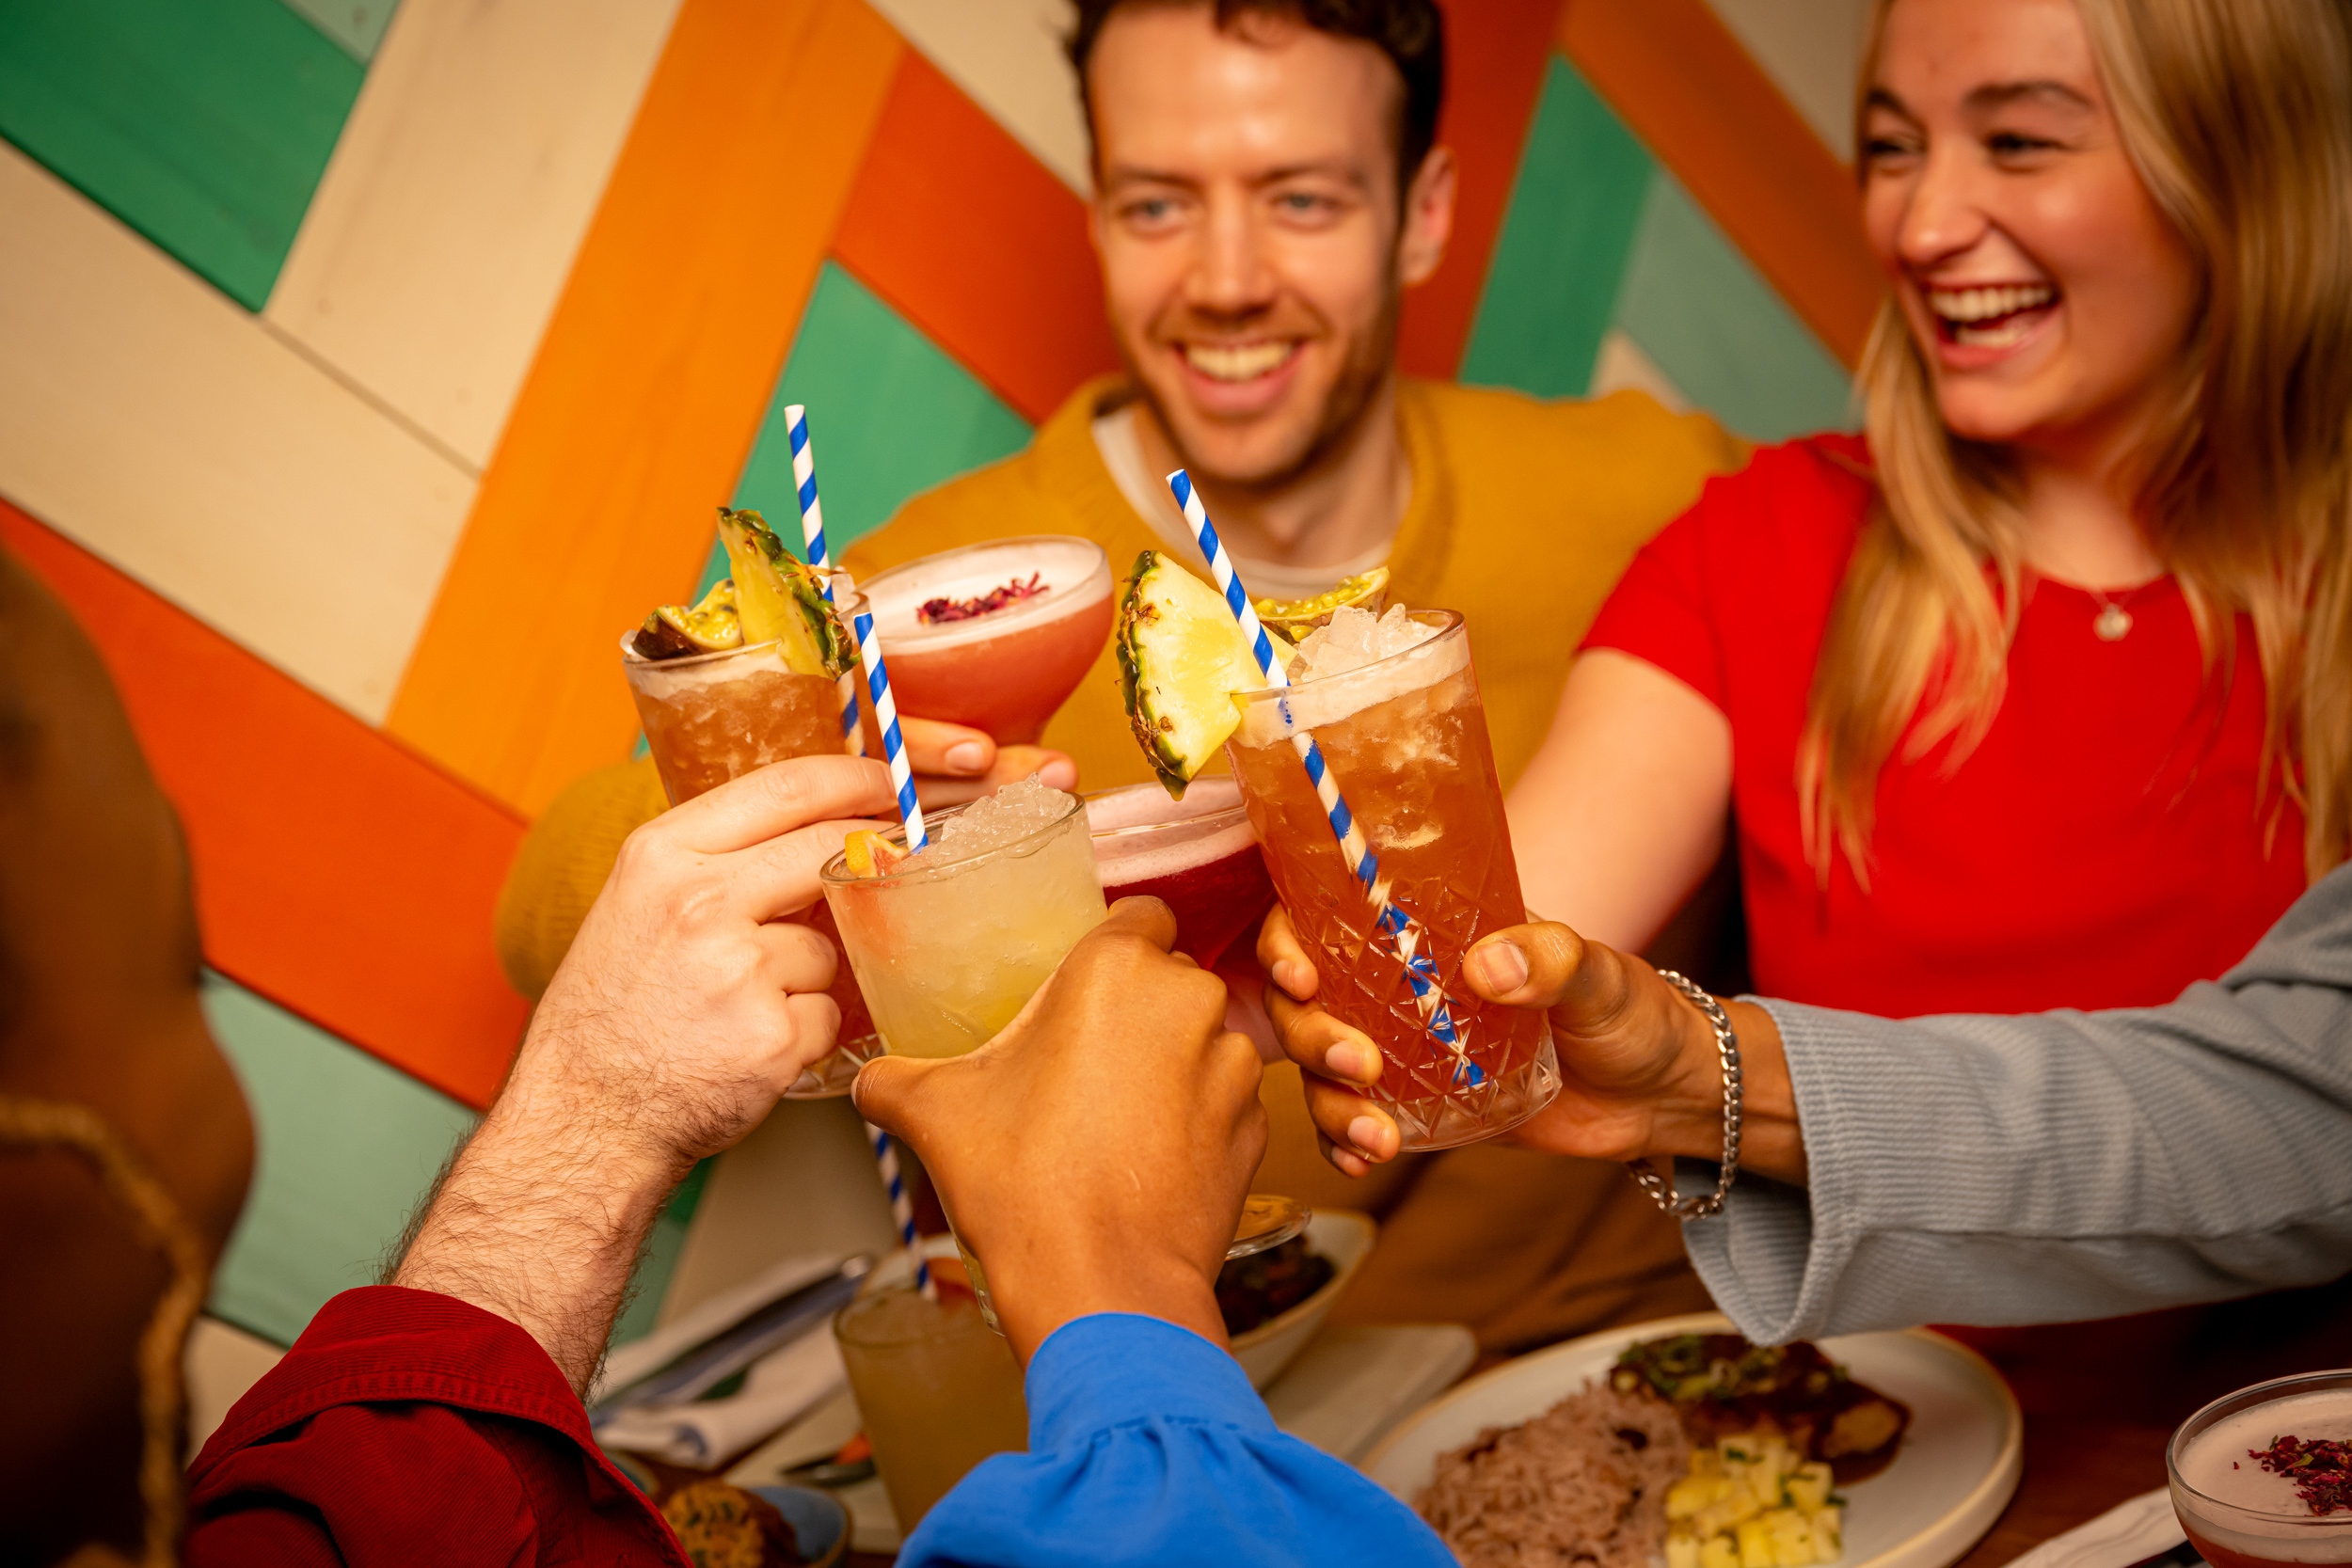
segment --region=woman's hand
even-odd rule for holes
[[[1068,791],[1077,788],[1077,767],[1067,754],[1037,746],[1000,746],[983,731],[947,722],[900,715],[900,731],[922,806],[934,809],[966,802],[989,794],[1005,784],[1038,773],[1047,787]],[[869,756],[882,757],[882,740],[873,726],[869,705],[860,705],[866,711]]]
[[[1481,940],[1466,958],[1462,975],[1471,990],[1487,1002],[1547,1010],[1564,1082],[1553,1102],[1513,1133],[1518,1142],[1552,1152],[1605,1160],[1679,1155],[1713,1158],[1722,1147],[1723,1081],[1713,1033],[1705,1017],[1644,961],[1585,941],[1562,925],[1537,922],[1507,928]],[[1394,1120],[1366,1093],[1381,1080],[1381,1056],[1368,1037],[1313,1003],[1320,977],[1283,909],[1277,908],[1264,922],[1257,953],[1271,980],[1265,1001],[1279,1044],[1302,1069],[1308,1106],[1327,1159],[1345,1175],[1360,1176],[1398,1152]],[[1777,1031],[1769,1014],[1750,1004],[1725,1003],[1743,1055],[1743,1166],[1790,1181],[1804,1180],[1804,1151]]]

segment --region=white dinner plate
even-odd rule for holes
[[[1964,1345],[1926,1330],[1836,1337],[1820,1341],[1823,1351],[1863,1383],[1909,1405],[1913,1420],[1890,1466],[1869,1480],[1846,1486],[1845,1553],[1836,1568],[1946,1568],[1962,1558],[1991,1527],[2016,1489],[2022,1467],[2022,1418],[2014,1396],[1992,1366]],[[1409,1507],[1429,1483],[1438,1455],[1472,1441],[1483,1429],[1523,1423],[1608,1373],[1622,1350],[1637,1341],[1681,1334],[1736,1332],[1726,1318],[1710,1312],[1613,1329],[1526,1355],[1468,1381],[1407,1418],[1367,1457],[1362,1468]]]

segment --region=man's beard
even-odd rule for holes
[[[1264,470],[1243,474],[1223,473],[1190,449],[1179,423],[1172,419],[1147,378],[1131,374],[1131,378],[1185,469],[1218,487],[1262,494],[1277,493],[1313,471],[1358,433],[1393,364],[1401,294],[1391,276],[1384,292],[1383,307],[1370,328],[1358,339],[1324,401],[1317,419],[1295,451],[1279,453]]]

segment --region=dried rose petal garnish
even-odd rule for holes
[[[2338,1440],[2317,1439],[2305,1442],[2292,1435],[2277,1437],[2269,1449],[2247,1451],[2265,1470],[2289,1480],[2313,1514],[2327,1514],[2341,1510],[2352,1510],[2352,1446]]]
[[[1047,592],[1051,586],[1041,583],[1041,574],[1034,573],[1026,582],[1015,579],[982,595],[961,600],[938,597],[924,602],[917,610],[918,624],[928,626],[978,618],[1012,604]]]

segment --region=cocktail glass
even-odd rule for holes
[[[1160,784],[1144,784],[1097,792],[1086,798],[1098,871],[1106,900],[1137,894],[1158,897],[1168,904],[1178,920],[1177,948],[1211,969],[1231,944],[1272,906],[1275,892],[1237,784],[1227,776],[1196,780],[1180,801],[1171,800]]]
[[[673,659],[648,660],[635,652],[632,634],[621,640],[624,672],[667,798],[674,806],[771,762],[842,752],[847,747],[836,682],[790,670],[773,642]],[[803,1071],[786,1093],[791,1100],[845,1096],[860,1067],[882,1048],[850,965],[839,961],[830,993],[841,1013],[836,1051]],[[840,944],[829,908],[821,901],[792,918]],[[836,593],[838,612],[846,617],[865,602],[856,594]]]
[[[977,854],[935,861],[944,845],[878,876],[860,878],[850,870],[846,854],[834,857],[820,872],[825,893],[886,1049],[896,1053],[936,1058],[963,1054],[982,1045],[1009,1022],[1077,942],[1107,913],[1082,801],[1069,796],[1067,809],[1032,833]],[[1251,1199],[1228,1257],[1247,1256],[1280,1243],[1304,1230],[1309,1212],[1287,1198]],[[958,1241],[967,1274],[990,1328],[999,1326],[979,1261]],[[961,809],[930,814],[933,835]],[[884,836],[901,849],[906,840],[902,828]]]
[[[1466,952],[1480,938],[1526,917],[1466,630],[1457,612],[1438,610],[1411,617],[1438,631],[1418,646],[1343,673],[1248,694],[1228,752],[1277,890],[1320,974],[1319,999],[1335,1017],[1367,1034],[1384,1055],[1383,1077],[1371,1095],[1396,1118],[1404,1150],[1443,1148],[1493,1136],[1529,1118],[1557,1094],[1561,1079],[1544,1015],[1482,1001],[1459,981]],[[1373,903],[1344,860],[1327,816],[1291,736],[1311,733],[1375,856],[1388,895],[1413,922],[1457,1034],[1458,1048],[1444,1045],[1429,1028],[1394,943],[1376,928]]]
[[[900,714],[958,723],[985,731],[1001,744],[1033,744],[1102,652],[1111,627],[1113,578],[1105,553],[1090,541],[1076,536],[1033,535],[993,540],[919,559],[878,574],[861,585],[873,609],[876,629],[887,652],[893,692]],[[934,599],[967,601],[1035,577],[1041,591],[970,619],[925,624],[918,611]]]
[[[2196,1412],[2175,1432],[2167,1450],[2168,1481],[2176,1513],[2191,1544],[2213,1568],[2275,1568],[2279,1565],[2352,1563],[2352,1508],[2314,1514],[2288,1478],[2264,1470],[2251,1452],[2269,1449],[2280,1436],[2352,1443],[2352,1369],[2278,1378],[2225,1396]]]

